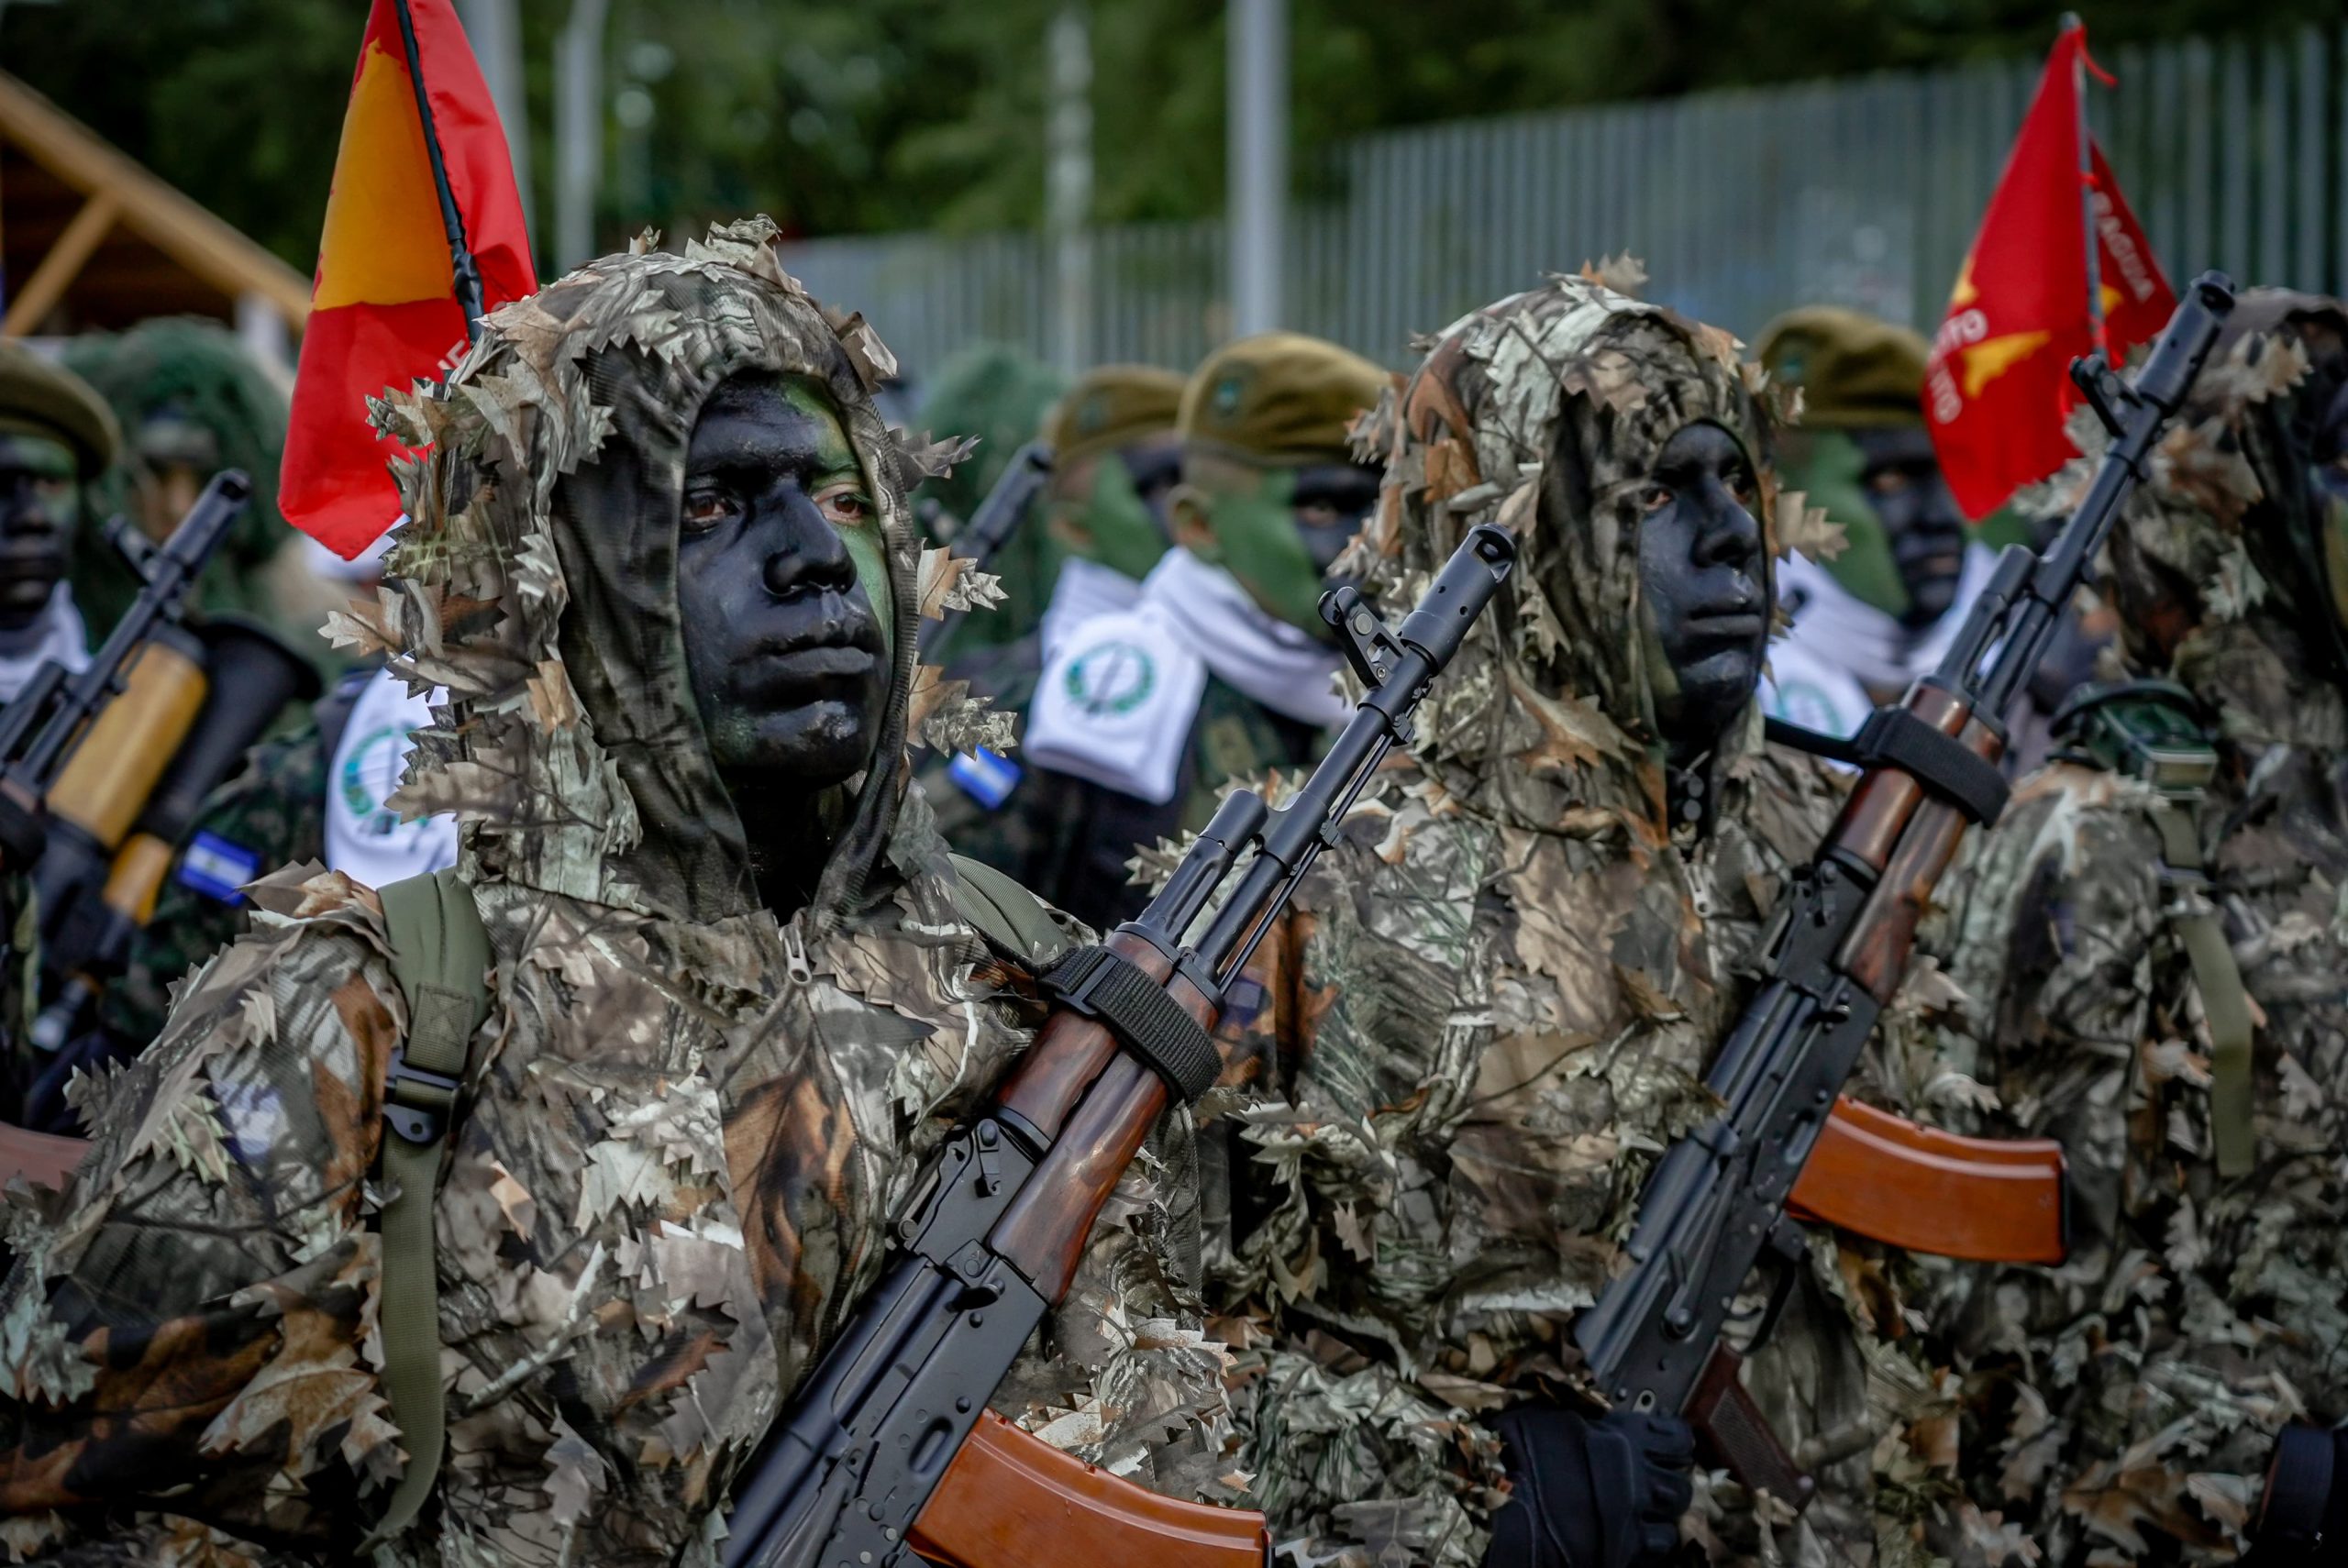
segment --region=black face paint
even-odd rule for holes
[[[67,569],[78,503],[75,455],[64,444],[39,436],[0,435],[0,630],[21,630],[39,619]]]
[[[1701,422],[1682,428],[1667,443],[1641,493],[1638,557],[1641,594],[1649,630],[1678,690],[1658,696],[1658,717],[1675,760],[1687,761],[1709,753],[1755,695],[1764,661],[1769,613],[1759,526],[1750,510],[1756,479],[1739,444],[1720,425]]]
[[[865,765],[878,734],[889,677],[887,641],[857,562],[879,538],[880,522],[852,447],[828,402],[807,383],[770,375],[730,380],[704,406],[689,447],[678,563],[678,602],[688,670],[714,757],[723,768],[814,789],[839,782]]]
[[[1865,459],[1859,479],[1862,491],[1883,525],[1910,605],[1900,619],[1913,630],[1929,626],[1948,612],[1955,599],[1967,542],[1966,524],[1944,481],[1928,432],[1920,426],[1850,431]]]
[[[1171,544],[1168,496],[1181,480],[1181,447],[1179,437],[1170,434],[1156,441],[1122,448],[1117,455],[1126,469],[1134,488],[1157,524],[1162,538]]]
[[[1314,567],[1326,582],[1332,566],[1360,529],[1377,500],[1380,479],[1378,469],[1353,464],[1315,465],[1297,470],[1290,501],[1299,535]]]

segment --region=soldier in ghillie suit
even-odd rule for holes
[[[2231,1561],[2254,1529],[2264,1475],[2287,1421],[2348,1417],[2348,1091],[2347,834],[2340,802],[2348,776],[2348,315],[2333,301],[2256,290],[2244,294],[2202,381],[2112,537],[2103,585],[2133,672],[2169,684],[2119,687],[2076,704],[2068,756],[2032,777],[1947,893],[1943,945],[1966,999],[1941,1041],[1941,1068],[1977,1078],[1991,1093],[1981,1130],[2058,1136],[2070,1162],[2074,1250],[2064,1268],[1940,1271],[1945,1298],[1926,1315],[1966,1379],[1963,1473],[1980,1529],[1944,1547],[1958,1563],[2209,1563]],[[2331,1562],[2348,1508],[2348,1463],[2334,1487]],[[2059,477],[2043,505],[2065,507],[2085,468]]]
[[[920,580],[903,495],[933,453],[903,447],[868,400],[885,352],[860,322],[838,336],[779,264],[770,222],[721,227],[685,253],[610,257],[496,313],[446,387],[383,405],[386,431],[432,452],[401,474],[407,524],[373,609],[336,623],[343,638],[450,696],[412,758],[405,800],[460,818],[461,879],[438,884],[476,907],[488,936],[488,985],[430,1213],[447,1445],[434,1499],[377,1554],[383,1562],[712,1562],[736,1469],[880,1267],[883,1226],[956,1108],[984,1088],[1027,1036],[1012,972],[958,911],[956,872],[906,778],[907,738],[968,745],[989,728],[914,673],[916,620],[968,591],[950,567]],[[413,1255],[376,1219],[414,1197],[375,1161],[431,1102],[399,1057],[441,1029],[460,977],[411,1017],[382,898],[338,874],[295,867],[257,885],[255,931],[190,980],[152,1050],[84,1089],[94,1143],[70,1187],[12,1222],[17,1262],[0,1297],[0,1501],[10,1547],[37,1560],[226,1564],[344,1561],[386,1514],[386,1492],[440,1429],[397,1430],[383,1358]],[[1171,1331],[1109,1346],[1107,1423],[1180,1424],[1178,1383],[1213,1385],[1212,1360]],[[1073,1312],[1148,1313],[1162,1270],[1097,1281]],[[1119,1226],[1165,1229],[1166,1207],[1139,1187]],[[387,1128],[386,1076],[395,1071],[405,1118]]]
[[[1377,469],[1354,460],[1347,431],[1388,384],[1383,371],[1334,344],[1284,331],[1240,338],[1212,354],[1190,378],[1179,414],[1183,480],[1168,497],[1175,543],[1145,579],[1133,608],[1095,617],[1055,640],[1026,717],[1020,760],[1027,778],[1006,810],[1024,818],[1007,834],[1027,852],[1014,874],[1051,900],[1097,925],[1137,912],[1142,896],[1128,884],[1127,864],[1137,849],[1203,825],[1230,780],[1315,761],[1346,707],[1333,685],[1341,659],[1316,607],[1332,563],[1357,530],[1377,494]]]
[[[914,426],[940,441],[976,439],[970,457],[922,483],[915,491],[915,514],[923,532],[935,541],[948,542],[965,528],[1024,443],[1033,438],[1067,384],[1065,375],[1003,344],[979,344],[958,352],[940,369],[922,401]],[[1021,527],[989,565],[1003,593],[992,614],[965,617],[933,652],[948,666],[980,649],[1017,641],[1036,625],[1050,598],[1063,552],[1044,528]]]
[[[97,520],[118,510],[152,540],[166,538],[216,470],[232,467],[245,471],[254,486],[252,502],[220,546],[196,587],[194,602],[206,613],[234,613],[257,618],[288,637],[323,667],[334,661],[312,626],[281,624],[272,562],[297,537],[276,511],[276,488],[288,417],[286,400],[231,330],[213,321],[171,318],[148,322],[121,336],[96,335],[71,340],[66,362],[107,398],[124,432],[124,458],[108,479]],[[127,607],[138,586],[116,553],[91,532],[77,547],[73,587],[94,622],[108,625]]]
[[[1839,799],[1838,783],[1809,759],[1765,749],[1755,691],[1772,614],[1770,558],[1824,528],[1766,469],[1763,379],[1726,334],[1574,279],[1512,297],[1456,323],[1367,428],[1389,478],[1378,512],[1348,560],[1389,602],[1406,602],[1468,527],[1497,518],[1523,540],[1519,567],[1421,714],[1415,757],[1382,775],[1317,869],[1226,1021],[1228,1098],[1257,1102],[1225,1119],[1231,1213],[1208,1226],[1224,1335],[1240,1349],[1241,1464],[1282,1535],[1313,1538],[1303,1561],[1600,1568],[1667,1551],[1691,1485],[1686,1426],[1600,1408],[1583,1385],[1569,1325],[1609,1278],[1653,1154],[1711,1111],[1700,1074],[1750,988],[1744,973],[1789,867],[1809,856]],[[1852,1323],[1831,1237],[1819,1236],[1786,1325],[1752,1368],[1751,1386],[1822,1491],[1797,1526],[1777,1504],[1761,1513],[1783,1561],[1876,1561],[1869,1448],[1898,1412],[1868,1406],[1922,1381]],[[1751,1499],[1702,1475],[1694,1516],[1720,1553],[1751,1544]]]

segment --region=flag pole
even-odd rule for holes
[[[451,259],[455,297],[463,315],[468,342],[478,341],[484,307],[482,279],[466,235],[462,215],[452,192],[422,72],[409,0],[393,0],[399,28]]]
[[[2086,281],[2092,345],[2109,358],[2105,315],[2101,295],[2099,230],[2095,210],[2092,141],[2089,129],[2085,71],[2086,49],[2083,36],[2070,63],[2076,107],[2077,151],[2080,187]],[[2084,33],[2084,23],[2077,12],[2065,12],[2059,28],[2066,37],[2074,32]]]

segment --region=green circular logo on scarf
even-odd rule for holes
[[[1072,662],[1063,681],[1068,698],[1087,714],[1097,717],[1124,715],[1139,707],[1149,696],[1157,681],[1154,662],[1146,649],[1131,642],[1111,641],[1090,649]]]

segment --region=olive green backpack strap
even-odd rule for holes
[[[958,853],[948,856],[956,874],[952,901],[962,919],[1002,953],[1036,968],[1047,964],[1074,945],[1072,939],[1052,917],[1040,899],[1006,873]]]
[[[2186,690],[2169,682],[2145,680],[2088,688],[2066,702],[2054,721],[2058,736],[2079,743],[2091,761],[2151,784],[2155,795],[2146,810],[2163,845],[2159,878],[2168,899],[2162,912],[2187,954],[2210,1037],[2210,1114],[2215,1162],[2221,1177],[2236,1177],[2254,1169],[2254,1028],[2248,995],[2209,888],[2198,810],[2220,761],[2199,704]]]
[[[2150,812],[2163,844],[2161,878],[2172,899],[2164,911],[2187,955],[2211,1040],[2210,1115],[2216,1164],[2221,1176],[2231,1178],[2250,1173],[2255,1166],[2255,1136],[2253,1118],[2254,1030],[2246,989],[2208,888],[2198,812],[2199,790],[2185,794],[2165,790]]]
[[[490,945],[471,888],[452,868],[390,883],[378,890],[390,941],[392,968],[407,1004],[410,1028],[393,1056],[385,1088],[381,1165],[393,1192],[381,1211],[382,1288],[380,1320],[384,1353],[383,1390],[407,1453],[407,1464],[362,1552],[395,1537],[415,1519],[435,1488],[445,1445],[445,1397],[441,1380],[434,1226],[435,1195],[473,1035],[489,1014]]]

